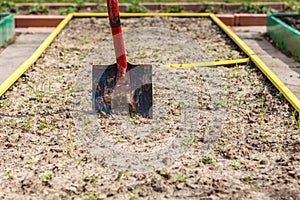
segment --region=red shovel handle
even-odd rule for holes
[[[115,51],[116,60],[118,69],[117,80],[121,77],[125,75],[127,71],[127,62],[126,58],[124,42],[122,34],[122,29],[120,21],[119,11],[118,0],[107,0],[107,5],[109,20],[112,34],[113,38],[113,42]]]

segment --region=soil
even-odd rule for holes
[[[59,35],[42,56],[1,98],[0,139],[1,144],[0,149],[0,199],[199,199],[300,199],[300,134],[296,124],[297,116],[292,107],[257,68],[250,64],[223,67],[166,68],[162,65],[177,63],[196,63],[245,57],[223,32],[207,18],[164,18],[154,17],[122,19],[125,43],[127,50],[128,60],[133,63],[148,63],[152,64],[153,103],[153,119],[146,119],[136,116],[132,118],[117,115],[91,114],[92,99],[91,94],[92,64],[110,64],[114,62],[114,55],[109,27],[106,19],[90,18],[73,19]]]
[[[300,16],[295,16],[291,17],[278,17],[279,19],[292,27],[300,31]]]

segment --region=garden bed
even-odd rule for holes
[[[272,14],[267,17],[267,33],[271,38],[277,47],[286,52],[291,54],[297,59],[295,60],[300,60],[300,48],[299,50],[300,42],[299,19],[300,15],[298,14]]]
[[[149,198],[166,199],[233,198],[276,199],[299,198],[300,172],[300,145],[299,130],[296,126],[296,114],[291,106],[255,66],[248,64],[227,67],[161,68],[162,65],[177,63],[195,63],[229,59],[236,59],[245,57],[238,47],[208,18],[131,18],[122,20],[126,47],[129,61],[133,63],[148,63],[153,64],[154,120],[139,118],[124,118],[116,116],[90,115],[91,105],[91,64],[110,64],[115,62],[109,26],[106,19],[92,18],[80,18],[72,20],[41,57],[1,98],[0,140],[1,144],[0,199],[34,198],[39,199],[77,198],[88,199],[110,199]]]

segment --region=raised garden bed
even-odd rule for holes
[[[295,56],[297,60],[300,60],[300,48],[299,50],[300,42],[300,32],[299,27],[300,29],[300,14],[271,14],[273,15],[268,15],[267,20],[267,33],[271,38],[275,44],[277,46],[284,51],[288,52]]]
[[[0,14],[0,47],[1,47],[8,44],[10,40],[14,39],[15,31],[14,14]]]
[[[25,197],[58,199],[85,198],[115,199],[144,198],[170,199],[181,198],[200,198],[225,199],[229,198],[276,199],[299,198],[300,158],[299,152],[300,148],[299,130],[296,126],[296,114],[288,103],[256,67],[248,64],[225,67],[161,68],[162,65],[177,63],[195,63],[219,60],[244,58],[245,56],[233,42],[208,18],[168,18],[153,17],[123,19],[125,43],[127,48],[129,60],[134,63],[153,63],[154,104],[155,118],[151,121],[136,117],[126,121],[118,117],[90,115],[91,105],[91,64],[109,64],[114,62],[114,57],[109,27],[106,19],[92,18],[78,18],[73,20],[64,29],[41,57],[1,98],[0,140],[1,146],[0,198],[17,199]],[[157,152],[166,147],[169,156],[157,165],[147,161],[148,152]],[[176,137],[183,148],[169,145]],[[142,155],[142,159],[137,164],[135,158]],[[133,160],[122,160],[121,154]],[[104,149],[98,144],[107,145]],[[106,142],[100,141],[103,137]]]

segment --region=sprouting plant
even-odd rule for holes
[[[11,171],[7,171],[6,174],[8,178],[12,180],[13,178],[14,180],[13,174],[12,176]]]
[[[3,99],[1,100],[0,101],[0,107],[10,107],[12,105],[10,101],[7,99]]]
[[[117,179],[121,179],[123,175],[123,172],[119,171],[117,174]]]
[[[246,175],[243,177],[244,182],[245,181],[248,182],[252,180],[253,180],[254,175],[251,173]]]
[[[259,191],[260,187],[261,189],[262,183],[258,182],[260,183],[255,184],[257,185],[251,184],[251,186],[250,186],[252,190],[256,192]]]
[[[221,8],[211,5],[207,4],[203,4],[203,12],[213,13],[216,14],[220,12],[221,12]]]
[[[32,122],[30,121],[22,121],[20,124],[22,128],[27,129],[28,129],[32,126]]]
[[[231,73],[234,78],[238,78],[241,77],[241,74],[239,70],[239,66],[237,63]]]
[[[202,160],[202,163],[207,164],[211,164],[215,165],[216,164],[216,160],[213,159],[211,155],[206,155],[202,158],[201,162]]]
[[[159,174],[165,178],[168,178],[166,179],[170,178],[170,171],[166,168],[162,168],[159,172]]]
[[[194,144],[195,140],[195,136],[192,136],[184,138],[184,143],[189,146],[190,145]]]
[[[33,165],[34,163],[32,159],[30,159],[27,163],[29,169],[32,170],[33,169]]]
[[[39,102],[41,102],[43,98],[44,98],[46,94],[44,88],[44,82],[42,83],[40,87],[39,88],[39,83],[38,81],[35,85],[35,88],[33,92],[35,96],[35,99]]]
[[[294,110],[292,113],[292,126],[296,125],[296,128],[297,126],[299,137],[300,135],[300,112],[297,112],[297,110]]]
[[[288,8],[295,12],[298,12],[299,14],[300,10],[300,3],[299,3],[295,1],[288,1],[285,3],[286,7],[287,8]]]
[[[241,163],[237,161],[233,161],[230,166],[235,170],[239,169],[241,167]]]
[[[186,106],[184,102],[178,102],[176,106],[176,109],[180,110],[185,108]]]
[[[216,145],[212,145],[211,148],[215,151],[221,151],[221,147],[217,144]]]
[[[114,139],[116,139],[116,142],[126,142],[127,140],[126,139],[119,136],[118,136]]]
[[[175,178],[176,181],[181,182],[187,182],[185,181],[191,177],[192,176],[188,175],[183,175],[179,174],[181,175],[177,175]]]
[[[3,1],[0,3],[0,11],[5,12],[7,12],[16,13],[19,9],[18,5],[17,7],[16,4],[12,1],[5,1],[7,0]]]
[[[33,4],[35,5],[31,5],[29,8],[29,13],[32,14],[47,14],[49,11],[49,7],[42,4]]]
[[[149,11],[144,7],[145,6],[140,5],[140,1],[138,0],[131,0],[129,1],[130,5],[126,8],[126,12],[135,13],[145,13]]]
[[[285,98],[284,97],[282,93],[280,92],[276,94],[276,98],[281,99]]]
[[[95,175],[91,175],[93,176],[85,176],[83,179],[83,181],[88,182],[93,186],[96,186],[97,182],[97,179]]]
[[[69,128],[69,132],[68,133],[67,131],[65,144],[66,154],[69,154],[69,139],[71,142],[72,138],[72,127],[70,124]]]
[[[265,107],[264,109],[265,103],[265,96],[262,96],[261,101],[261,105],[260,118],[260,122],[262,130],[264,129],[264,125],[265,115]]]
[[[96,8],[98,11],[104,13],[102,12],[106,13],[107,11],[107,7],[105,6],[97,6],[97,8]]]
[[[52,178],[52,174],[50,173],[46,175],[45,176],[42,180],[43,183],[48,183]]]
[[[15,128],[17,127],[17,122],[14,120],[10,120],[9,122],[9,126],[14,129]]]
[[[180,13],[185,10],[185,7],[181,6],[173,5],[168,5],[170,6],[166,6],[162,7],[163,12],[168,13]]]
[[[132,121],[135,123],[136,123],[141,119],[140,115],[135,115],[132,117]]]
[[[228,101],[225,99],[219,98],[221,99],[216,100],[216,104],[222,106],[223,107],[227,107]]]
[[[94,193],[88,193],[90,194],[86,197],[83,197],[84,200],[97,200],[99,197],[100,196]]]
[[[48,121],[47,123],[46,119],[43,119],[38,128],[40,129],[38,130],[40,130],[44,129],[48,127]]]
[[[271,7],[263,5],[248,3],[243,3],[245,4],[241,4],[243,5],[241,6],[239,11],[242,12],[253,14],[257,14],[259,13],[264,14],[268,14],[273,12]]]

